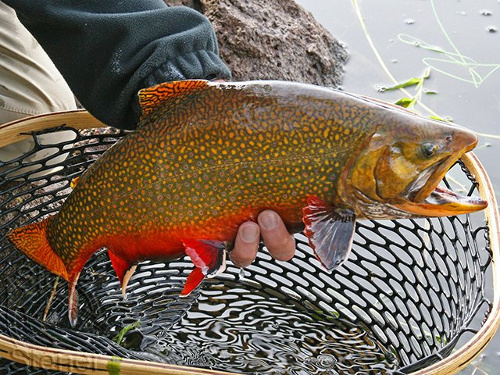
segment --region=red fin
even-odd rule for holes
[[[184,81],[176,81],[164,83],[148,88],[139,91],[139,102],[142,112],[142,118],[143,118],[154,110],[160,103],[184,96],[200,89],[208,88],[208,81],[204,80],[186,80]]]
[[[117,256],[109,250],[108,254],[111,261],[113,267],[119,279],[121,286],[123,295],[125,294],[126,288],[130,279],[136,268],[136,264],[131,264],[122,258]]]
[[[16,248],[25,254],[30,258],[41,265],[53,273],[62,277],[67,280],[69,278],[67,269],[61,258],[53,250],[47,238],[47,229],[49,224],[53,217],[50,217],[42,221],[30,224],[15,229],[8,233],[8,239]]]
[[[201,240],[183,240],[186,254],[190,256],[191,260],[196,267],[200,268],[204,275],[209,277],[213,277],[224,271],[226,266],[225,262],[226,258],[226,253],[224,247],[224,243],[219,241]]]
[[[200,268],[195,268],[189,275],[182,291],[180,294],[181,297],[187,297],[201,282],[204,278],[205,276]]]
[[[342,264],[349,256],[352,245],[355,227],[355,216],[353,210],[332,207],[317,197],[313,196],[308,198],[308,204],[303,210],[303,221],[305,225],[304,233],[308,238],[310,244],[314,251],[316,256],[325,267],[326,269],[330,271]]]
[[[196,267],[189,275],[183,290],[180,296],[188,296],[201,282],[205,276],[209,277],[213,277],[224,271],[226,267],[226,253],[224,243],[219,241],[201,240],[183,240],[186,254],[191,258],[191,260]]]

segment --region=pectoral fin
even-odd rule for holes
[[[349,256],[353,240],[355,228],[355,216],[353,210],[332,207],[317,197],[309,197],[308,204],[303,210],[303,221],[305,225],[304,233],[308,237],[310,245],[313,249],[316,256],[325,267],[326,269],[330,271],[342,264]]]
[[[199,285],[206,275],[209,278],[216,276],[225,270],[226,266],[226,253],[224,243],[219,241],[199,240],[184,240],[183,242],[186,254],[190,257],[193,263],[196,267],[189,275],[183,290],[180,296],[187,296]]]

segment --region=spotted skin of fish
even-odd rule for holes
[[[341,172],[343,162],[368,134],[357,124],[362,122],[363,113],[356,113],[356,107],[349,109],[350,116],[358,122],[334,124],[335,109],[325,106],[324,100],[313,101],[308,97],[301,103],[280,112],[280,123],[274,110],[277,103],[256,93],[253,104],[261,108],[257,118],[249,119],[245,108],[238,105],[249,96],[244,92],[236,91],[242,98],[228,96],[224,90],[212,90],[208,93],[198,91],[189,99],[176,100],[172,105],[177,111],[158,118],[157,113],[137,131],[112,148],[93,168],[91,173],[84,174],[73,193],[49,227],[48,235],[54,248],[63,249],[59,254],[67,264],[76,257],[82,257],[70,273],[78,273],[89,256],[80,252],[87,244],[97,242],[131,262],[136,255],[141,260],[155,258],[166,261],[172,258],[171,253],[160,250],[173,247],[181,249],[172,256],[179,257],[184,252],[179,244],[182,238],[210,239],[224,241],[232,238],[238,224],[247,219],[254,219],[259,212],[267,208],[274,208],[291,225],[301,224],[302,210],[309,195],[329,197],[328,202],[333,202],[336,180]],[[192,105],[201,94],[210,105],[194,112]],[[316,120],[318,116],[333,119],[323,123]],[[333,151],[325,146],[337,144]],[[339,102],[337,110],[347,106]]]
[[[348,257],[356,218],[370,217],[370,206],[382,211],[381,217],[416,216],[415,212],[403,212],[397,205],[400,196],[413,185],[423,188],[429,185],[427,181],[417,184],[415,176],[447,159],[446,169],[464,152],[474,147],[477,140],[471,132],[440,124],[338,91],[302,84],[278,82],[216,83],[197,80],[164,84],[141,91],[140,100],[144,114],[138,129],[115,144],[83,174],[59,212],[45,221],[11,231],[9,238],[16,247],[70,283],[70,322],[76,323],[76,281],[87,260],[100,248],[106,247],[124,289],[134,265],[144,260],[167,261],[189,254],[196,267],[188,280],[183,294],[188,294],[207,275],[213,276],[223,268],[224,245],[233,241],[239,224],[254,219],[265,209],[275,210],[293,233],[304,228],[319,259],[329,268],[334,268]],[[418,147],[436,139],[444,158],[431,160],[404,149],[392,159],[387,135]],[[392,165],[409,169],[410,179],[380,184],[375,175],[379,169],[391,176]],[[468,201],[465,213],[485,207],[484,201]],[[451,147],[445,137],[453,137],[458,146]],[[386,192],[401,189],[393,197]],[[378,191],[385,191],[381,200]],[[441,179],[444,172],[433,177]],[[444,210],[446,215],[457,213]]]

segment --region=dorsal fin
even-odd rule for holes
[[[142,118],[143,118],[153,111],[160,103],[181,97],[192,93],[198,90],[207,88],[210,82],[206,80],[185,80],[183,81],[177,81],[162,83],[139,91],[139,102],[142,112]]]

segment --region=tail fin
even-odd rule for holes
[[[67,280],[68,280],[68,275],[66,267],[61,258],[53,250],[47,238],[47,226],[54,217],[50,217],[42,221],[30,224],[15,229],[8,233],[7,237],[12,244],[19,250],[33,260],[46,268],[53,273],[59,275]]]

